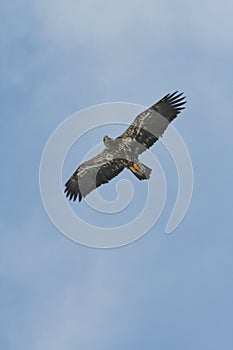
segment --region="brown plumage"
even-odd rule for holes
[[[138,156],[143,152],[150,148],[163,134],[170,122],[185,108],[184,105],[186,102],[183,93],[176,92],[168,94],[156,103],[143,112],[138,115],[133,122],[122,135],[114,139],[105,136],[103,140],[106,148],[99,155],[81,164],[66,183],[65,188],[66,197],[75,201],[78,196],[79,201],[93,190],[103,184],[108,182],[120,173],[124,168],[128,168],[139,180],[149,179],[151,171],[152,170],[138,160]]]

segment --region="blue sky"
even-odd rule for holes
[[[1,287],[1,316],[0,347],[5,350],[50,349],[127,349],[158,348],[162,350],[173,349],[232,349],[233,345],[232,212],[232,85],[233,71],[232,18],[233,4],[229,1],[143,1],[96,2],[92,1],[23,1],[2,2],[1,21],[1,165],[1,249],[0,259]],[[107,250],[97,250],[81,246],[69,240],[57,231],[50,221],[42,205],[38,184],[40,158],[45,144],[53,130],[67,117],[85,107],[109,101],[121,101],[150,105],[166,93],[177,89],[185,91],[188,102],[186,111],[174,122],[189,148],[194,167],[195,183],[191,205],[183,222],[171,236],[165,235],[164,230],[176,197],[177,183],[175,168],[160,143],[153,150],[163,166],[168,184],[168,196],[164,211],[156,226],[141,239],[123,248]]]

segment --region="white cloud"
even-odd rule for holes
[[[94,348],[109,348],[117,331],[115,316],[122,308],[125,300],[124,291],[124,284],[126,272],[121,263],[115,264],[109,256],[93,250],[82,248],[63,237],[59,240],[60,233],[53,229],[54,234],[50,235],[49,224],[46,215],[43,221],[41,213],[36,213],[26,222],[22,225],[20,231],[3,227],[6,235],[2,241],[1,252],[1,278],[5,286],[14,286],[7,297],[2,311],[4,316],[7,312],[4,325],[7,330],[6,338],[11,335],[7,342],[13,347],[18,346],[19,349],[32,348],[38,350],[49,350],[53,349],[62,350],[66,348],[74,350],[78,348],[90,350]],[[125,330],[121,329],[121,333],[130,332],[133,327],[129,330],[125,326]],[[10,303],[14,298],[14,306]]]
[[[91,349],[99,347],[111,343],[112,337],[112,316],[121,305],[120,300],[116,297],[116,293],[106,279],[110,272],[107,266],[105,266],[98,260],[92,262],[87,275],[82,282],[78,280],[79,276],[74,276],[73,285],[65,286],[58,291],[50,300],[46,310],[34,329],[35,338],[33,340],[35,349],[54,349],[61,350],[65,348],[74,349],[80,348]]]
[[[136,318],[125,311],[124,302],[130,303],[132,299],[128,292],[134,293],[135,304],[141,306],[143,326],[144,308],[152,309],[151,314],[155,319],[158,314],[163,318],[160,339],[166,339],[167,332],[173,332],[174,320],[183,329],[175,338],[177,346],[188,326],[185,311],[180,318],[181,311],[188,308],[201,337],[211,344],[215,341],[213,318],[208,316],[208,312],[215,309],[216,305],[224,311],[215,320],[223,323],[222,339],[232,339],[228,330],[232,315],[227,316],[232,295],[229,284],[230,268],[229,233],[230,219],[226,194],[230,197],[230,179],[231,169],[227,169],[229,162],[225,161],[226,170],[224,177],[229,176],[229,187],[222,183],[222,169],[216,159],[220,156],[222,163],[230,154],[230,148],[224,147],[228,135],[231,143],[231,99],[232,83],[230,76],[232,63],[225,65],[224,59],[232,54],[232,2],[224,1],[171,2],[137,1],[116,2],[114,7],[109,3],[89,1],[44,1],[26,3],[23,9],[7,4],[12,12],[6,12],[5,17],[9,22],[3,43],[8,54],[5,61],[8,75],[15,82],[17,98],[10,92],[10,103],[16,107],[8,117],[10,130],[5,137],[9,139],[4,151],[12,148],[12,136],[18,146],[24,141],[25,147],[15,149],[19,163],[12,162],[12,155],[7,153],[4,163],[11,162],[3,182],[3,196],[9,199],[9,217],[5,217],[1,230],[5,235],[1,245],[1,277],[6,284],[1,309],[4,326],[16,348],[51,349],[77,348],[77,337],[81,348],[101,348],[103,343],[113,345],[116,328],[123,317],[113,318],[119,311],[129,324],[132,332],[139,329]],[[123,98],[140,103],[150,103],[166,89],[171,89],[171,84],[185,89],[189,101],[184,119],[178,119],[179,126],[186,125],[185,139],[193,146],[193,155],[195,159],[196,183],[194,198],[188,217],[184,222],[185,232],[180,231],[172,237],[161,237],[159,230],[150,234],[139,242],[133,256],[134,262],[130,264],[132,246],[124,248],[125,255],[118,252],[119,261],[104,259],[104,252],[97,254],[78,247],[71,249],[72,243],[66,244],[49,222],[36,196],[37,173],[34,146],[41,150],[51,129],[52,120],[60,113],[60,120],[64,119],[70,110],[66,105],[67,101],[77,109],[85,103],[101,102],[101,96],[111,99]],[[26,117],[18,105],[19,99],[31,111]],[[209,302],[204,320],[199,320],[205,303]],[[12,129],[12,119],[15,115],[21,127]],[[26,199],[24,186],[34,192],[30,198]],[[172,320],[167,300],[175,310]],[[145,338],[135,333],[140,346]],[[147,287],[145,302],[143,291],[134,287]],[[125,289],[124,283],[128,277],[132,278]],[[177,303],[179,294],[187,297]],[[183,293],[180,283],[187,286]],[[66,276],[70,271],[77,274]],[[115,273],[119,284],[114,282]],[[15,232],[9,232],[13,225]],[[201,295],[194,294],[197,289]],[[17,188],[22,189],[18,195]]]
[[[128,47],[137,43],[140,49],[141,35],[143,36],[143,41],[150,39],[152,47],[160,37],[161,41],[164,39],[170,39],[169,44],[173,47],[179,47],[180,41],[184,40],[193,41],[205,48],[209,47],[216,50],[216,45],[221,49],[232,49],[229,44],[232,40],[231,35],[233,25],[231,19],[231,15],[233,8],[233,3],[227,0],[223,0],[220,7],[218,1],[200,0],[192,3],[181,0],[175,3],[169,1],[128,1],[108,2],[102,1],[94,2],[90,0],[86,1],[77,1],[73,0],[65,1],[48,1],[43,0],[39,4],[35,3],[35,13],[38,17],[43,25],[42,34],[53,42],[57,46],[76,48],[78,44],[93,45],[104,45],[109,43],[118,39],[124,40],[131,37],[132,40],[128,42]]]

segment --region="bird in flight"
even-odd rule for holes
[[[139,180],[145,180],[150,179],[151,169],[139,161],[138,156],[151,147],[163,134],[170,122],[184,109],[185,97],[183,93],[176,92],[168,94],[156,103],[138,115],[130,126],[118,137],[114,139],[104,135],[103,141],[106,148],[102,152],[93,158],[81,164],[66,183],[64,192],[69,199],[75,201],[78,196],[79,201],[100,185],[107,183],[121,172],[125,168],[129,169]]]

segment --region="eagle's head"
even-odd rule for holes
[[[106,135],[103,137],[103,141],[106,147],[108,147],[112,144],[112,140],[114,140]]]

